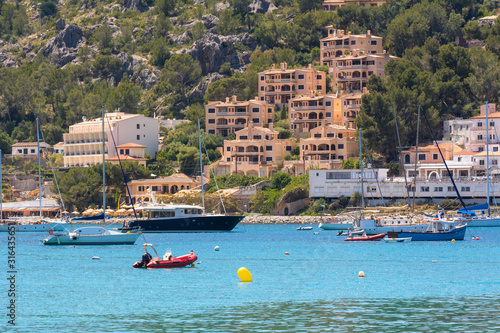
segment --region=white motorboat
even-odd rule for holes
[[[42,240],[43,245],[115,245],[134,244],[137,239],[140,235],[139,233],[123,233],[106,229],[101,227],[82,227],[70,232],[65,233],[61,233],[49,231],[50,236]]]
[[[304,227],[301,226],[296,229],[298,230],[311,230],[314,228],[310,226]]]
[[[383,240],[387,243],[398,243],[407,242],[411,242],[412,238],[413,237],[397,238],[389,238],[387,237]]]
[[[353,223],[345,222],[339,222],[341,221],[336,222],[333,220],[325,222],[321,222],[319,225],[319,228],[325,230],[345,230],[352,229],[353,227]]]

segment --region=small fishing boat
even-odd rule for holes
[[[301,227],[303,226],[299,227],[298,226],[297,230],[311,230],[314,228],[310,226],[306,227]]]
[[[106,229],[101,227],[82,227],[70,232],[59,233],[49,230],[49,236],[41,241],[45,245],[121,245],[134,244],[137,239],[140,235],[139,233],[123,233]]]
[[[191,249],[189,254],[177,257],[173,257],[171,250],[167,249],[166,253],[164,254],[163,258],[160,259],[157,253],[152,244],[144,244],[143,248],[146,250],[146,254],[143,256],[142,261],[138,261],[133,264],[133,268],[171,268],[184,267],[190,265],[194,265],[194,263],[197,259],[197,257]],[[154,251],[157,257],[152,258],[147,251],[147,246],[150,246]]]
[[[390,238],[388,237],[383,240],[387,243],[398,243],[407,242],[411,242],[412,238],[411,237],[399,238]]]
[[[358,236],[354,234],[350,234],[344,241],[376,241],[380,240],[386,236],[386,234],[384,233],[379,234],[375,235],[371,235],[369,236],[364,233],[360,236]]]

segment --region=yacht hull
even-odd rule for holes
[[[467,226],[460,226],[450,231],[436,232],[426,231],[428,232],[398,232],[397,235],[398,238],[406,238],[411,237],[411,241],[444,241],[459,240],[463,240],[464,238]]]
[[[124,232],[140,229],[140,231],[144,233],[181,232],[218,232],[231,231],[245,216],[205,215],[201,216],[170,218],[156,218],[129,222],[128,225],[124,225],[121,231]]]

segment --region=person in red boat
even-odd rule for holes
[[[151,254],[148,253],[147,248],[143,248],[145,249],[145,253],[142,256],[142,260],[139,265],[139,267],[145,267],[150,262],[152,258]]]

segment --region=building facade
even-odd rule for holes
[[[322,8],[324,11],[333,12],[337,12],[337,10],[341,7],[348,5],[353,4],[364,7],[374,7],[383,5],[386,1],[384,0],[326,0],[322,2]]]
[[[206,132],[210,134],[226,136],[236,132],[246,127],[249,122],[253,122],[255,126],[263,126],[272,123],[274,116],[274,105],[266,102],[255,99],[247,101],[238,101],[236,96],[232,96],[231,98],[227,97],[225,102],[217,101],[209,102],[206,107],[205,113],[206,117]]]
[[[308,95],[301,95],[294,98],[289,102],[289,119],[290,131],[295,132],[309,133],[313,129],[321,125],[324,119],[328,123],[345,127],[347,128],[356,129],[355,119],[359,113],[360,108],[362,101],[362,95],[369,92],[364,87],[363,92],[358,93],[340,94],[331,94],[319,96],[313,91]]]
[[[145,117],[144,115],[134,114],[128,114],[117,112],[105,114],[105,119],[104,134],[106,158],[112,158],[117,156],[114,146],[115,142],[117,146],[128,143],[134,143],[146,146],[145,152],[154,157],[158,149],[158,132],[159,130],[158,119]],[[63,134],[64,140],[64,167],[84,166],[88,166],[102,163],[102,142],[103,138],[102,127],[102,118],[89,120],[70,126],[69,133]],[[113,133],[113,140],[110,133]]]
[[[201,185],[201,180],[199,176],[195,178],[186,175],[182,173],[177,173],[170,176],[159,177],[154,179],[148,179],[134,180],[128,183],[133,203],[140,202],[151,202],[151,195],[155,196],[169,194],[174,194],[182,190],[189,190]],[[207,178],[204,183],[208,182]]]
[[[236,140],[224,140],[223,155],[221,161],[216,165],[215,175],[230,174],[235,174],[250,175],[262,177],[268,177],[277,171],[277,164],[281,162],[287,153],[291,154],[293,149],[298,144],[291,139],[278,139],[279,132],[273,130],[270,123],[270,128],[256,127],[251,121],[247,127],[236,132]]]
[[[343,196],[350,197],[356,192],[361,193],[361,171],[357,170],[309,170],[309,179],[310,197],[315,199],[324,198],[328,200],[336,200]],[[365,169],[363,173],[363,187],[366,205],[378,205],[389,200],[402,201],[408,201],[408,195],[413,198],[413,192],[408,192],[405,181],[403,177],[387,177],[388,169]],[[456,199],[457,195],[453,185],[449,178],[442,179],[419,179],[414,188],[415,197],[418,202],[439,202],[446,199]],[[456,179],[455,183],[465,203],[474,203],[486,201],[486,181],[477,179]],[[491,184],[493,193],[500,193],[500,183],[499,179],[492,179]]]
[[[146,163],[148,159],[144,157],[145,155],[145,150],[146,146],[138,144],[132,143],[128,143],[126,144],[120,145],[116,147],[118,151],[118,155],[114,157],[110,157],[106,159],[106,162],[117,165],[121,162],[125,161],[136,162],[142,166],[146,167]]]
[[[258,97],[260,101],[264,101],[270,104],[274,104],[287,105],[290,99],[294,98],[296,95],[307,94],[312,90],[317,91],[320,96],[326,94],[326,73],[315,69],[310,64],[307,68],[295,69],[288,69],[286,63],[281,63],[279,69],[273,64],[272,69],[261,72],[258,75],[259,80]]]
[[[12,145],[12,156],[23,156],[27,157],[32,156],[38,156],[38,146],[37,142],[19,142],[21,143],[16,143]],[[44,142],[40,142],[40,152],[43,157],[49,152],[49,154],[53,150],[52,146]]]
[[[359,156],[359,150],[357,146],[355,138],[356,134],[356,130],[346,128],[342,126],[326,124],[324,123],[322,126],[312,129],[310,138],[300,140],[300,161],[305,165],[306,169],[312,167],[322,169],[337,169],[341,167],[343,161],[348,158],[354,158]]]
[[[320,41],[320,63],[329,67],[329,74],[333,78],[332,82],[333,90],[341,90],[349,92],[356,91],[360,91],[364,88],[369,77],[374,74],[384,78],[384,70],[385,66],[389,60],[395,58],[386,53],[383,49],[383,37],[373,36],[369,30],[363,35],[357,35],[345,34],[344,30],[336,30],[331,26],[327,26],[328,36]]]

